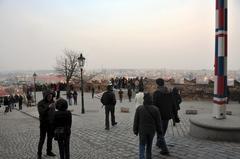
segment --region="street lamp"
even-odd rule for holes
[[[81,72],[81,97],[82,101],[81,99],[82,103],[82,108],[81,113],[84,114],[85,113],[84,104],[84,98],[83,83],[83,69],[85,62],[85,57],[82,56],[82,52],[80,55],[80,57],[78,57],[78,60]]]
[[[34,71],[33,75],[34,83],[34,95],[35,107],[36,105],[36,79],[37,75]]]

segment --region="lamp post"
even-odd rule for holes
[[[81,72],[81,94],[82,108],[81,113],[84,114],[85,113],[84,104],[84,98],[83,83],[83,68],[85,63],[85,59],[82,54],[81,52],[80,57],[78,57],[78,60]]]
[[[35,107],[36,105],[36,79],[37,75],[34,71],[33,75],[34,85],[34,97]]]

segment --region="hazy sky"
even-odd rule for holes
[[[95,68],[158,68],[181,69],[213,69],[214,54],[215,16],[215,0],[0,0],[0,56],[1,54],[0,70],[25,69],[31,70],[38,69],[52,69],[56,62],[56,57],[63,55],[64,48],[72,49],[77,51],[81,51],[86,58],[86,68],[90,69]],[[240,16],[239,12],[240,6],[240,0],[228,0],[229,23],[229,42],[228,69],[240,69],[240,47],[239,43],[240,33]]]

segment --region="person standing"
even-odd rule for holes
[[[156,130],[159,135],[161,133],[161,129],[160,114],[157,107],[153,105],[152,104],[152,98],[150,94],[148,93],[144,95],[144,100],[143,105],[138,106],[135,113],[133,128],[133,131],[135,135],[139,135],[139,159],[145,159],[145,145],[146,147],[146,159],[151,159],[152,157],[152,143]]]
[[[164,80],[160,78],[156,80],[156,82],[158,86],[157,90],[154,92],[153,97],[153,105],[155,105],[159,109],[161,117],[162,134],[157,134],[157,141],[156,145],[162,149],[162,150],[160,153],[163,155],[169,155],[169,153],[168,149],[166,145],[165,138],[165,134],[168,127],[169,120],[172,118],[173,111],[174,109],[174,105],[172,95],[164,85]]]
[[[144,98],[143,87],[140,87],[139,90],[140,91],[136,94],[135,99],[135,104],[136,110],[138,106],[143,105]]]
[[[101,102],[105,107],[105,130],[109,130],[110,129],[109,124],[109,111],[111,114],[111,122],[112,126],[114,126],[118,123],[115,120],[115,113],[114,115],[115,111],[116,99],[114,92],[113,94],[113,89],[111,85],[108,85],[107,87],[107,91],[103,93],[102,97],[101,98]]]
[[[20,93],[18,102],[19,104],[19,110],[22,110],[22,106],[23,98],[21,94]]]
[[[95,90],[94,86],[92,86],[91,90],[92,94],[92,98],[94,98]]]
[[[76,90],[75,89],[73,93],[74,105],[77,105],[77,100],[78,94]]]
[[[123,92],[121,88],[120,87],[119,93],[118,91],[120,103],[122,103],[123,96]]]
[[[180,105],[182,101],[182,99],[179,93],[179,90],[178,89],[174,87],[172,91],[172,93],[175,105],[176,106],[173,112],[173,116],[174,124],[175,126],[175,123],[179,123],[180,121],[178,114],[178,112],[180,109]]]
[[[58,139],[57,138],[59,149],[60,155],[60,159],[70,159],[70,152],[69,148],[71,131],[72,120],[72,116],[71,112],[67,110],[68,106],[68,104],[66,100],[62,98],[59,98],[55,103],[57,111],[54,112],[53,122],[53,126],[54,130],[58,129],[59,128],[64,130],[63,137],[64,138]]]
[[[38,154],[38,159],[41,159],[42,157],[42,151],[43,145],[47,134],[47,155],[50,156],[56,156],[52,151],[52,145],[53,133],[53,129],[52,125],[51,120],[53,117],[54,107],[53,95],[51,91],[46,91],[44,94],[44,99],[38,102],[38,107],[40,126],[40,137],[38,145],[38,149],[37,156]]]
[[[129,102],[131,102],[132,94],[132,89],[130,88],[128,88],[128,94]]]

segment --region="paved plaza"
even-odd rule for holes
[[[117,100],[116,113],[116,120],[118,123],[116,127],[111,127],[109,131],[104,130],[104,110],[98,98],[92,99],[90,94],[85,93],[85,114],[81,114],[81,107],[80,94],[79,92],[78,106],[69,106],[69,108],[73,114],[73,121],[70,148],[72,159],[138,159],[138,137],[135,136],[132,131],[132,127],[135,107],[133,102],[129,103],[127,99],[120,103]],[[167,157],[160,155],[160,150],[153,144],[153,159],[240,159],[240,143],[220,142],[210,141],[197,139],[189,136],[189,119],[192,115],[185,115],[185,109],[197,109],[199,114],[204,113],[211,113],[212,103],[208,101],[196,101],[192,102],[188,101],[184,101],[181,105],[180,118],[181,122],[175,126],[170,122],[166,136],[167,141],[171,155]],[[36,107],[26,107],[24,106],[22,111],[14,110],[7,114],[3,115],[3,108],[0,108],[0,159],[36,159],[37,147],[39,136],[39,126],[38,115]],[[227,106],[228,110],[232,111],[232,115],[240,117],[240,104],[232,102]],[[130,108],[130,113],[121,113],[119,108],[123,106]],[[53,141],[53,152],[57,154],[59,153],[56,141]],[[48,157],[44,155],[43,158],[50,159],[56,159],[60,157]],[[38,94],[38,99],[41,99],[41,94]],[[45,146],[42,153],[44,153],[46,148]]]

